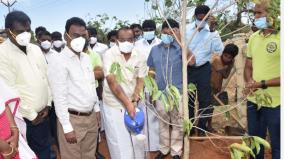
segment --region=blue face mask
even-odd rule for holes
[[[200,24],[200,28],[204,28],[207,23],[206,21],[203,21],[201,25]],[[195,22],[197,28],[201,22],[201,21],[196,19]]]
[[[268,26],[267,22],[266,17],[263,17],[255,19],[255,23],[254,21],[255,26],[259,29],[264,29],[268,27]]]
[[[143,34],[143,38],[147,40],[151,40],[155,38],[155,31],[145,31]]]
[[[171,35],[165,34],[161,34],[161,39],[163,43],[168,45],[173,42],[173,37]]]

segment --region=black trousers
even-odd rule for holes
[[[49,121],[50,120],[46,119],[41,123],[37,125],[32,125],[31,121],[30,121],[26,119],[25,120],[27,126],[27,130],[26,135],[28,144],[30,147],[35,153],[39,159],[50,159],[51,150],[49,138],[50,136],[50,128]]]
[[[188,67],[188,83],[192,83],[196,85],[197,89],[197,94],[199,106],[198,115],[211,115],[213,111],[213,109],[209,108],[211,101],[211,88],[210,84],[211,76],[211,66],[209,62],[208,62],[203,65],[198,67]],[[193,123],[195,119],[192,119],[194,116],[194,106],[195,94],[191,93],[189,99],[189,117],[191,120]],[[206,125],[209,118],[207,117],[199,117],[198,120],[199,120],[197,126],[202,129],[207,130]]]

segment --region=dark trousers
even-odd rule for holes
[[[210,84],[211,74],[211,66],[209,62],[207,62],[207,63],[199,67],[188,67],[188,83],[192,83],[196,85],[197,89],[197,93],[199,105],[199,109],[198,114],[202,116],[203,115],[208,115],[212,114],[213,110],[214,109],[205,109],[210,106],[211,100],[211,88]],[[206,125],[209,118],[207,117],[202,117],[197,119],[199,119],[197,126],[205,130],[206,130]],[[189,118],[193,118],[194,116],[194,103],[193,99],[189,96]],[[196,95],[194,93],[194,95],[192,97]],[[194,121],[193,119],[192,122]]]
[[[27,126],[27,130],[26,135],[28,144],[38,157],[40,159],[50,159],[51,150],[50,145],[49,138],[50,136],[49,121],[50,120],[46,119],[41,123],[37,125],[32,125],[31,121],[30,121],[26,119],[25,120]]]
[[[261,107],[260,110],[257,110],[257,106],[256,104],[249,101],[247,103],[247,113],[248,131],[249,135],[254,136],[258,136],[264,139],[266,138],[266,133],[268,128],[268,130],[271,142],[272,152],[272,159],[280,159],[280,106],[273,108]],[[264,159],[264,150],[262,146],[259,155],[256,156],[256,159]]]
[[[59,147],[57,135],[57,117],[56,115],[54,103],[52,101],[52,106],[50,111],[49,112],[49,118],[50,130],[51,140],[51,144],[55,144],[58,148]]]

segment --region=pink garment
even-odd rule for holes
[[[0,139],[5,140],[9,139],[12,135],[10,125],[6,111],[4,110],[0,115]],[[12,109],[12,112],[13,116],[14,116],[17,110],[19,104],[19,100],[21,99],[17,98],[13,98],[15,99],[11,99],[7,101],[6,100],[4,107],[8,106],[9,104],[10,103],[15,101],[16,102],[15,106],[13,111]],[[17,155],[12,159],[20,159],[19,154],[18,152]],[[1,159],[5,158],[1,155],[0,154],[0,159]]]

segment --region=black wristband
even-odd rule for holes
[[[266,81],[265,80],[261,80],[261,87],[262,89],[266,89],[267,88]]]

